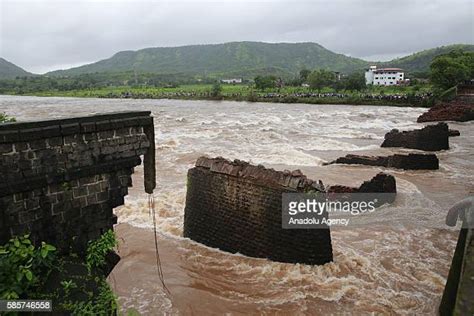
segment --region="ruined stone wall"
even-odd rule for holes
[[[116,224],[116,219],[112,212],[114,208],[124,203],[124,197],[132,183],[131,176],[134,167],[141,163],[140,156],[144,155],[150,170],[146,171],[147,191],[152,191],[154,187],[154,151],[147,148],[154,148],[153,119],[148,112],[125,112],[86,117],[34,122],[0,124],[0,245],[13,236],[28,233],[35,242],[45,241],[55,245],[63,252],[71,248],[83,252],[89,240],[94,239]]]
[[[197,162],[195,167],[189,170],[184,223],[184,236],[209,246],[233,253],[237,252],[254,257],[266,258],[276,261],[295,263],[322,264],[332,261],[332,249],[329,229],[282,229],[282,192],[303,192],[307,190],[320,191],[324,189],[318,184],[308,179],[299,172],[281,172],[254,166],[238,161],[232,162],[219,158],[214,159],[200,158]]]
[[[384,141],[380,147],[401,147],[414,149],[418,149],[426,151],[436,151],[449,149],[449,126],[443,122],[435,125],[430,125],[423,127],[425,128],[409,131],[403,131],[401,132],[396,129],[394,129],[385,135]]]

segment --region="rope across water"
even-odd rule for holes
[[[154,239],[155,245],[156,262],[157,272],[159,278],[163,286],[163,287],[168,294],[171,295],[171,293],[167,287],[164,280],[163,272],[159,253],[157,234],[156,221],[155,203],[153,194],[148,194],[148,202],[149,214],[152,216],[153,220]]]

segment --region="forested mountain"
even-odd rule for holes
[[[323,68],[346,73],[364,69],[367,65],[367,61],[335,53],[315,43],[273,43],[251,42],[231,42],[231,43],[207,45],[197,45],[177,47],[148,48],[136,51],[121,51],[110,58],[87,65],[66,70],[55,71],[48,74],[61,76],[100,72],[117,72],[132,71],[152,73],[186,73],[197,75],[221,77],[226,76],[253,78],[257,74],[294,75],[304,68],[313,69]]]
[[[10,79],[14,78],[18,76],[27,76],[32,75],[32,74],[19,67],[8,61],[3,58],[0,57],[0,79]]]
[[[207,78],[241,77],[249,80],[259,75],[273,75],[288,78],[294,78],[304,68],[312,70],[317,69],[324,69],[346,73],[363,70],[373,63],[380,66],[397,67],[404,69],[410,75],[419,74],[423,77],[429,77],[429,66],[433,58],[456,49],[474,51],[474,45],[459,44],[440,47],[426,50],[404,57],[385,62],[371,62],[335,53],[315,43],[273,43],[251,42],[232,42],[223,44],[199,45],[176,47],[148,48],[136,51],[122,51],[109,58],[90,64],[65,70],[59,70],[51,72],[45,75],[52,77],[72,77],[78,75],[90,75],[93,81],[109,81],[115,85],[119,81],[126,81],[144,75],[148,77],[159,76],[174,82],[173,78],[180,78],[178,82],[184,82],[188,79]],[[10,79],[19,76],[33,75],[0,57],[0,79]]]

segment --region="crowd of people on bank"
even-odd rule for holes
[[[434,95],[430,92],[431,93],[423,93],[412,95],[411,96],[406,94],[364,94],[360,95],[361,99],[378,100],[408,100],[411,98],[419,101],[423,100],[428,99]]]
[[[306,98],[342,98],[349,97],[349,95],[348,94],[336,93],[293,93],[289,94],[275,93],[268,93],[263,95],[263,98],[283,98],[287,97]]]
[[[400,101],[422,101],[431,98],[433,93],[421,93],[412,95],[404,94],[370,94],[366,93],[354,94],[338,93],[334,92],[326,93],[299,92],[291,93],[260,93],[253,93],[254,98],[270,99],[299,98],[338,98],[338,99],[354,97],[365,100],[377,100]],[[138,92],[125,92],[115,93],[111,92],[103,96],[105,98],[134,98],[138,99],[169,98],[183,99],[190,98],[210,98],[213,96],[211,92],[206,91],[200,92],[164,92],[156,93],[142,91]],[[247,94],[237,93],[225,94],[226,98],[235,99],[241,99],[248,96]]]
[[[394,100],[392,101],[401,100],[410,100],[408,99],[422,100],[430,98],[432,95],[432,93],[422,93],[413,95],[401,94],[356,94],[332,93],[293,93],[289,94],[273,93],[268,93],[261,96],[264,98],[283,98],[287,97],[306,98],[342,98],[357,97],[362,99],[373,100]]]

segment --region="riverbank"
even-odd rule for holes
[[[363,92],[353,91],[336,91],[326,88],[318,92],[304,87],[285,87],[277,89],[256,90],[249,86],[241,85],[221,85],[219,92],[212,92],[212,85],[185,85],[177,87],[131,87],[125,86],[119,87],[67,90],[42,90],[26,92],[22,91],[2,91],[6,95],[14,95],[52,97],[106,98],[111,99],[162,99],[185,100],[206,100],[213,101],[217,100],[232,101],[287,103],[327,104],[393,106],[412,107],[431,107],[434,102],[429,88],[425,87],[419,90],[412,87],[372,87]]]
[[[214,101],[235,101],[240,102],[244,101],[249,102],[254,102],[296,104],[323,104],[346,105],[358,105],[381,106],[412,107],[417,107],[428,108],[432,106],[432,101],[428,100],[425,102],[408,102],[402,99],[367,99],[355,97],[342,98],[338,97],[302,97],[284,96],[276,97],[254,96],[221,96],[217,97],[196,95],[198,96],[167,96],[163,95],[151,97],[142,95],[130,96],[107,96],[91,94],[89,95],[76,95],[57,93],[42,93],[40,94],[32,94],[20,95],[23,96],[51,97],[66,97],[89,98],[122,99],[149,99],[158,100],[162,99],[171,100],[191,100]],[[19,96],[14,94],[10,96]]]

